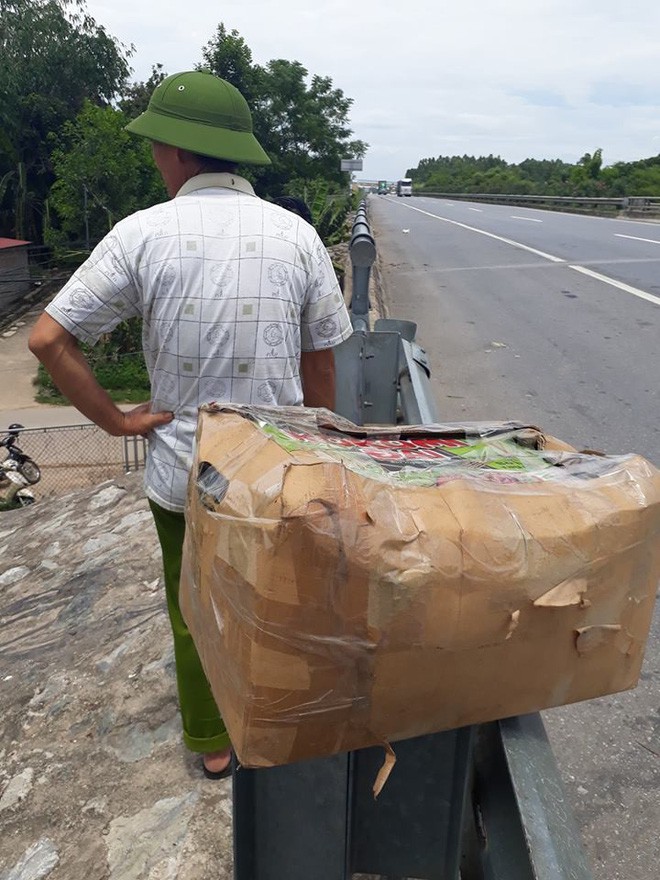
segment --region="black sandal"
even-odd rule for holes
[[[222,780],[231,777],[233,768],[232,766],[233,762],[233,752],[228,763],[224,770],[216,771],[208,770],[202,758],[202,768],[204,776],[208,779],[213,780]]]

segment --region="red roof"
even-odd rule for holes
[[[31,242],[6,238],[0,238],[0,249],[3,249],[21,246],[27,245]]]

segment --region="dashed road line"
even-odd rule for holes
[[[615,237],[621,237],[621,238],[634,240],[649,243],[660,244],[660,241],[651,239],[627,235],[614,233]]]
[[[409,205],[404,206],[411,210],[416,211],[430,217],[485,236],[504,243],[514,247],[537,255],[552,262],[561,263],[566,263],[567,261],[561,258],[551,255],[539,250],[493,233],[473,227],[463,223],[436,215],[422,209]]]

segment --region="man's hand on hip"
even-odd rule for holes
[[[121,436],[140,435],[146,437],[151,430],[166,424],[173,420],[174,414],[170,411],[163,411],[151,413],[151,403],[145,403],[123,413],[123,418],[121,428]]]
[[[152,413],[150,403],[140,405],[126,412],[119,409],[105,390],[98,383],[74,336],[48,314],[44,312],[37,321],[30,335],[29,344],[30,349],[46,368],[60,390],[80,412],[112,436],[146,435],[152,430],[171,421],[174,413],[167,411]]]

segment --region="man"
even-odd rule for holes
[[[290,212],[257,198],[250,184],[236,173],[237,163],[264,164],[271,162],[253,135],[250,110],[241,94],[231,84],[204,72],[185,72],[167,77],[154,91],[147,110],[126,128],[152,141],[153,157],[172,200],[122,219],[70,279],[36,323],[28,344],[62,391],[83,414],[112,435],[147,435],[149,442],[144,483],[162,548],[168,609],[173,630],[184,740],[191,750],[202,753],[204,774],[217,779],[229,775],[230,743],[178,605],[178,589],[185,524],[183,511],[199,404],[215,400],[270,405],[334,406],[334,365],[332,349],[351,334],[351,324],[328,254],[312,227]],[[77,342],[91,343],[132,315],[143,318],[143,349],[151,380],[151,402],[122,413],[96,381]]]

